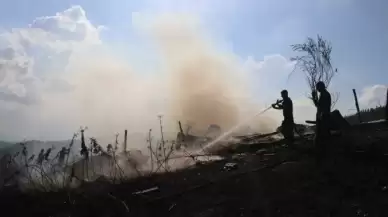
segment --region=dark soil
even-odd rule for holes
[[[278,146],[274,149],[270,148],[265,152],[256,152],[263,147],[259,144],[234,150],[236,152],[244,151],[245,153],[226,160],[211,163],[172,173],[167,173],[131,180],[118,184],[111,184],[102,180],[86,184],[79,188],[60,192],[51,192],[47,193],[37,192],[22,193],[17,189],[4,189],[0,193],[0,208],[4,216],[144,216],[196,216],[200,217],[217,216],[363,216],[388,216],[388,128],[386,124],[353,127],[340,136],[334,137],[327,143],[325,159],[320,165],[316,163],[312,141],[308,138],[300,139],[296,150]],[[237,168],[227,171],[223,169],[226,162],[237,162]],[[133,196],[134,192],[158,186],[158,190]]]

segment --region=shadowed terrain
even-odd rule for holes
[[[41,192],[22,193],[18,189],[4,188],[0,194],[1,209],[17,216],[22,216],[34,214],[41,216],[258,216],[359,216],[386,216],[388,212],[388,176],[387,172],[388,152],[386,144],[388,144],[388,127],[385,123],[354,126],[343,132],[341,136],[333,137],[327,145],[325,162],[317,167],[314,158],[311,139],[307,136],[298,140],[297,152],[284,147],[280,143],[263,142],[247,145],[251,148],[229,150],[223,154],[224,160],[203,164],[198,164],[194,167],[178,171],[147,176],[112,184],[103,179],[90,183],[84,183],[78,188],[45,193]],[[236,163],[236,167],[225,169],[225,163]],[[21,205],[24,209],[13,209]],[[149,192],[137,192],[149,189]]]

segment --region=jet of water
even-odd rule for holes
[[[260,115],[264,113],[273,107],[271,106],[269,106],[269,107],[257,113],[252,117],[248,118],[241,122],[236,125],[229,130],[224,133],[214,140],[209,143],[204,147],[202,148],[206,150],[206,149],[211,147],[213,146],[220,141],[228,137],[229,135],[242,126],[246,124],[250,121],[255,117]]]

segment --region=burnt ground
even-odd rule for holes
[[[263,151],[256,151],[263,148],[263,144],[254,144],[246,148],[240,148],[230,151],[226,160],[211,163],[172,173],[167,173],[131,180],[118,184],[111,184],[102,180],[86,184],[76,189],[45,193],[39,192],[22,193],[16,189],[5,189],[0,192],[0,210],[4,216],[167,216],[196,216],[200,217],[217,216],[363,216],[388,216],[388,124],[375,124],[373,125],[363,125],[346,130],[341,136],[333,137],[327,144],[326,157],[322,165],[316,163],[311,139],[307,137],[298,141],[296,151],[280,146]],[[238,167],[228,171],[223,169],[226,162],[236,162]],[[158,186],[156,191],[134,195],[134,192]],[[237,156],[236,152],[245,152]]]

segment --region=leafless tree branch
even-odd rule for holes
[[[331,95],[332,97],[331,110],[335,110],[334,109],[340,97],[340,93],[338,92],[333,92]]]
[[[317,82],[321,81],[325,83],[326,87],[330,85],[332,79],[337,72],[337,69],[333,69],[331,61],[331,57],[332,47],[330,43],[318,35],[317,37],[317,41],[310,37],[309,36],[304,43],[291,45],[292,49],[297,52],[303,53],[303,55],[292,57],[291,60],[296,62],[293,72],[299,69],[305,73],[305,78],[308,85],[311,91],[315,90]],[[337,95],[336,98],[334,106],[338,99]],[[308,97],[311,98],[311,96]]]

